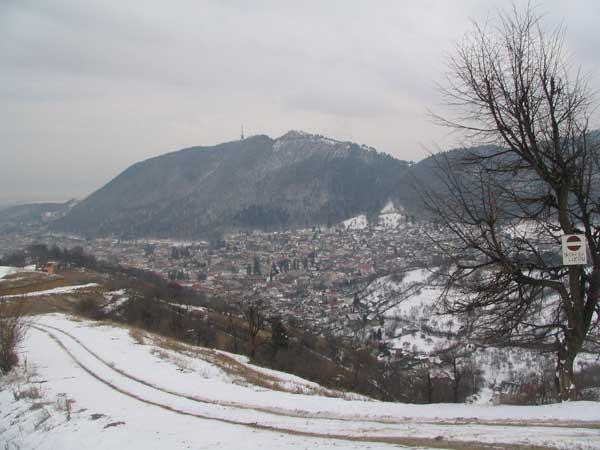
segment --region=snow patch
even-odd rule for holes
[[[381,214],[385,214],[394,213],[398,212],[395,207],[393,202],[392,201],[388,201],[381,211]]]
[[[105,313],[109,313],[114,311],[118,309],[128,301],[129,301],[129,296],[126,295],[126,289],[119,289],[121,290],[111,291],[104,293],[104,297],[107,302],[105,304],[102,309]]]
[[[0,297],[0,301],[2,299],[18,298],[27,297],[46,296],[51,295],[59,295],[73,292],[78,290],[91,288],[99,286],[97,283],[88,283],[88,284],[73,286],[67,286],[50,289],[47,290],[37,291],[21,294],[9,295]]]
[[[13,273],[17,272],[17,270],[15,267],[7,266],[0,266],[0,279],[4,278],[4,277]]]
[[[368,221],[366,215],[362,214],[342,222],[344,226],[347,230],[362,230],[368,227]]]

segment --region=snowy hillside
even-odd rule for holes
[[[360,230],[364,229],[368,226],[368,222],[367,217],[363,214],[364,215],[359,215],[342,222],[345,228],[349,230]]]
[[[431,362],[432,373],[441,372],[439,357],[450,349],[460,355],[460,364],[468,364],[481,372],[481,392],[473,400],[482,403],[491,403],[491,388],[500,386],[504,382],[516,382],[531,373],[536,373],[554,366],[554,355],[516,348],[483,347],[470,342],[463,332],[463,324],[459,317],[442,314],[437,302],[442,288],[436,285],[434,269],[414,269],[405,273],[401,281],[396,281],[390,276],[378,278],[369,287],[369,293],[364,300],[367,308],[378,308],[385,318],[382,336],[382,341],[393,356],[397,354],[408,355]],[[576,362],[576,370],[596,360],[596,355],[581,353]],[[390,308],[385,308],[387,299],[392,299]]]
[[[4,300],[13,298],[30,297],[43,296],[60,295],[82,290],[93,288],[99,285],[96,283],[88,283],[83,285],[69,286],[49,289],[45,290],[29,292],[24,294],[8,295],[4,296],[0,296],[0,300]]]
[[[387,229],[396,228],[406,222],[406,216],[403,208],[394,206],[393,202],[388,202],[381,211],[379,215],[375,218],[372,224],[375,227],[379,229]],[[362,214],[357,216],[356,216],[342,222],[343,227],[348,230],[363,230],[369,226],[369,221],[366,215]]]
[[[3,380],[0,392],[0,439],[8,449],[89,449],[112,448],[148,449],[179,448],[356,448],[397,448],[397,443],[422,448],[444,445],[455,449],[460,441],[552,446],[559,448],[600,448],[600,403],[579,402],[537,407],[497,407],[454,404],[412,405],[379,402],[330,390],[293,376],[253,366],[243,357],[222,352],[178,344],[140,331],[68,318],[55,314],[37,317],[21,349],[22,368]]]
[[[13,267],[9,266],[0,266],[0,281],[1,281],[6,277],[13,274],[20,272],[30,272],[35,271],[35,266],[29,266],[22,268]]]
[[[0,279],[4,278],[6,276],[11,274],[15,272],[15,268],[14,267],[4,266],[0,266]]]

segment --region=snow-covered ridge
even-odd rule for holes
[[[352,143],[339,141],[319,135],[310,134],[302,131],[293,130],[276,139],[273,148],[276,153],[278,153],[285,149],[292,152],[301,152],[304,157],[317,152],[331,151],[335,154],[340,154],[347,153]]]
[[[341,152],[339,151],[347,152],[354,144],[364,151],[373,152],[378,152],[375,148],[362,144],[356,144],[349,141],[342,141],[334,139],[321,135],[308,133],[300,130],[291,130],[286,133],[275,140],[274,149],[277,152],[283,147],[294,141],[299,141],[303,143],[309,143],[314,146],[316,144],[317,147],[334,147],[336,151]]]
[[[276,142],[285,141],[295,140],[299,139],[306,140],[318,141],[332,145],[342,144],[346,144],[346,142],[339,141],[331,138],[325,137],[321,135],[312,134],[299,130],[291,130],[276,139]]]
[[[60,287],[39,291],[30,292],[21,294],[8,295],[4,296],[0,296],[0,300],[8,299],[12,298],[33,297],[41,296],[60,295],[74,292],[80,290],[92,288],[99,286],[97,283],[88,283],[83,285],[67,286]]]

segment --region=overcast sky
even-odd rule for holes
[[[456,138],[429,121],[426,111],[438,108],[441,101],[435,87],[444,70],[444,59],[455,41],[469,29],[469,19],[482,20],[506,1],[447,0],[415,1],[335,1],[153,0],[0,0],[0,201],[64,200],[89,194],[136,161],[173,150],[196,145],[210,145],[239,138],[242,122],[248,134],[265,134],[276,137],[293,128],[369,145],[403,159],[420,160],[431,150],[454,146]],[[552,26],[563,22],[567,31],[567,45],[575,60],[591,76],[590,85],[600,88],[600,3],[596,0],[548,0],[535,3]]]

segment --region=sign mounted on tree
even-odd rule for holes
[[[580,234],[562,235],[562,249],[563,265],[587,265],[587,248],[585,235]]]

